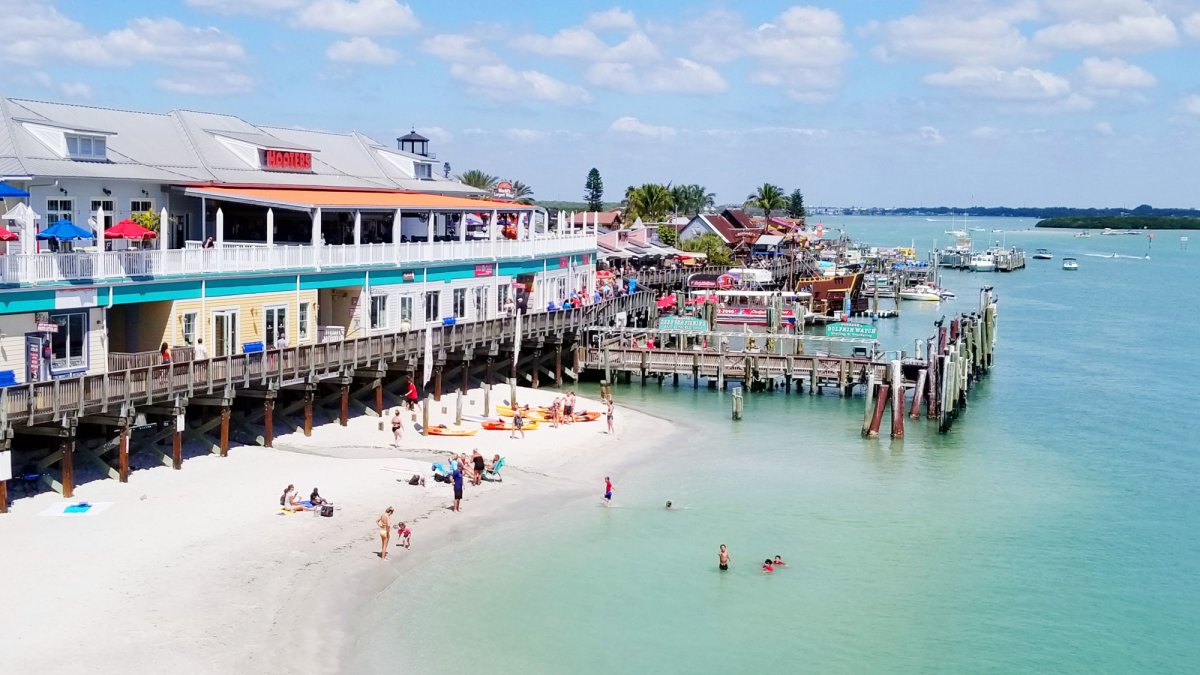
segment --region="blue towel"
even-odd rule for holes
[[[64,513],[86,513],[91,507],[91,505],[85,502],[70,505],[64,509]]]

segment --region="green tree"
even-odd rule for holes
[[[674,225],[666,223],[658,225],[656,233],[658,240],[664,245],[673,247],[678,245],[679,240],[678,233]]]
[[[660,184],[649,183],[637,187],[631,186],[626,189],[625,205],[627,210],[625,217],[626,222],[631,222],[640,217],[644,222],[660,222],[673,210],[674,202],[671,191],[668,187]]]
[[[597,168],[593,167],[588,173],[585,185],[585,191],[584,198],[587,203],[588,210],[598,212],[603,210],[603,205],[602,200],[604,189],[600,173]]]
[[[732,253],[723,240],[714,233],[706,233],[697,237],[682,242],[680,248],[685,251],[703,253],[707,256],[705,263],[715,265],[732,265]]]
[[[672,195],[674,202],[674,213],[681,215],[695,215],[715,204],[715,194],[707,191],[705,187],[698,184],[679,185],[672,188]]]
[[[756,192],[747,196],[746,205],[752,207],[756,207],[762,210],[765,216],[769,218],[772,212],[783,210],[789,204],[782,189],[776,185],[765,183],[756,190]]]
[[[143,227],[156,233],[160,233],[160,214],[152,210],[137,212],[131,214],[131,220]]]
[[[482,190],[490,192],[495,188],[499,181],[497,177],[476,169],[471,169],[456,176],[457,180],[466,185]]]
[[[801,190],[797,188],[789,195],[786,209],[789,217],[803,221],[805,214],[804,198]]]
[[[515,201],[525,204],[529,204],[533,203],[532,195],[535,193],[530,186],[518,180],[507,180],[512,186]]]

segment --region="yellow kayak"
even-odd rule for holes
[[[522,406],[522,411],[526,420],[530,421],[543,422],[549,421],[546,417],[536,410],[531,408],[527,410]],[[503,417],[513,417],[514,414],[512,406],[502,405],[497,405],[496,408],[499,415]]]
[[[427,429],[427,433],[431,435],[448,436],[472,436],[476,434],[478,429],[459,426],[450,426],[440,425],[438,426],[431,426]]]

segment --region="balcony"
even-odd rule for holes
[[[277,246],[228,244],[214,248],[0,255],[0,284],[12,286],[83,282],[90,283],[166,277],[190,277],[216,273],[250,273],[394,266],[405,267],[436,263],[522,259],[590,252],[596,250],[596,237],[592,235],[574,235],[528,241],[499,240],[395,243],[313,247],[305,245]]]

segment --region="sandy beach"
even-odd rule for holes
[[[186,460],[180,472],[161,466],[134,471],[128,484],[106,479],[82,483],[69,503],[85,501],[95,505],[87,515],[58,515],[66,501],[52,492],[21,500],[0,521],[6,584],[0,621],[5,671],[50,673],[202,673],[335,672],[361,609],[439,546],[468,545],[473,533],[517,510],[521,501],[576,497],[602,488],[604,475],[645,456],[671,433],[669,423],[617,406],[617,435],[609,437],[603,420],[529,432],[524,440],[512,440],[505,431],[485,431],[463,438],[420,436],[407,412],[404,442],[394,448],[388,419],[358,416],[343,428],[334,423],[317,426],[309,438],[296,433],[278,436],[275,449],[237,445],[226,458],[203,454]],[[462,513],[451,512],[452,488],[431,478],[430,463],[476,448],[488,459],[497,453],[506,458],[502,481],[466,487]],[[306,497],[315,485],[337,508],[332,519],[308,513],[282,514],[277,500],[290,482]],[[395,508],[393,523],[407,522],[413,531],[412,549],[399,548],[393,535],[390,561],[380,561],[376,519],[387,505]],[[453,423],[457,394],[448,394],[430,410],[432,423]],[[473,390],[464,397],[464,423],[473,427],[482,416],[482,391]],[[549,404],[554,391],[519,389],[521,404]],[[577,408],[601,411],[600,403],[580,398]],[[508,398],[508,387],[495,387],[492,404]],[[424,487],[406,484],[414,473],[427,478]]]

